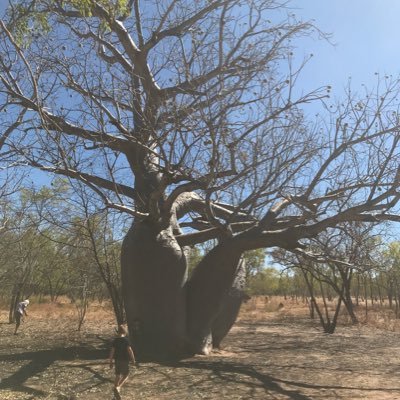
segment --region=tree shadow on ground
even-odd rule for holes
[[[371,388],[361,387],[355,387],[336,385],[321,385],[282,379],[261,372],[254,366],[223,361],[212,361],[212,362],[200,360],[184,360],[180,361],[164,363],[163,365],[174,368],[194,369],[201,370],[207,370],[222,381],[226,383],[231,383],[240,386],[248,386],[249,395],[258,388],[263,388],[268,395],[284,395],[293,400],[311,400],[312,398],[300,392],[305,389],[311,389],[317,392],[324,390],[346,390],[366,392],[382,391],[383,392],[398,392],[400,388],[385,388],[375,387]],[[242,378],[250,378],[248,381]],[[292,386],[294,389],[287,388]]]
[[[28,362],[8,377],[2,379],[0,383],[0,389],[8,389],[12,391],[21,392],[33,396],[32,399],[37,398],[34,396],[45,396],[46,392],[27,386],[26,383],[31,377],[39,376],[52,366],[56,361],[93,361],[104,360],[106,356],[106,349],[89,347],[84,345],[79,345],[68,347],[60,347],[48,350],[40,350],[7,355],[0,355],[0,362]],[[109,380],[97,373],[90,367],[91,363],[80,363],[76,365],[71,365],[71,367],[75,367],[87,369],[102,383]]]
[[[257,388],[262,388],[270,394],[273,393],[287,396],[289,399],[296,400],[311,400],[311,398],[301,393],[297,390],[285,389],[282,385],[282,383],[289,385],[294,383],[282,381],[271,376],[260,372],[254,367],[241,364],[221,361],[214,361],[210,362],[201,360],[197,361],[189,360],[191,361],[185,360],[181,361],[164,363],[163,365],[174,368],[196,369],[207,370],[211,372],[217,378],[226,383],[231,383],[242,386],[247,386],[250,393]],[[251,378],[250,380],[244,381],[243,377]]]

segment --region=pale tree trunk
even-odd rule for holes
[[[234,278],[242,270],[238,265],[243,251],[232,245],[232,241],[218,245],[205,256],[195,270],[190,280],[186,283],[187,275],[186,261],[184,252],[175,239],[170,228],[158,231],[151,222],[142,221],[133,225],[124,241],[122,251],[122,288],[128,325],[134,350],[140,359],[160,359],[198,353],[208,353],[213,346],[211,333],[213,330],[217,346],[229,331],[235,320],[243,298],[242,291],[244,283],[242,278]],[[232,289],[235,280],[237,288]]]
[[[225,295],[218,315],[213,322],[212,327],[212,344],[214,348],[220,348],[221,342],[228,333],[237,319],[242,303],[250,298],[244,291],[246,284],[246,261],[242,258],[239,263],[233,284],[230,290]]]
[[[139,357],[162,358],[180,354],[185,350],[186,324],[185,284],[186,278],[186,261],[182,250],[176,241],[170,229],[158,231],[151,222],[142,221],[133,225],[125,238],[122,249],[122,289],[128,326],[136,353]]]
[[[190,280],[187,285],[188,333],[189,346],[192,351],[207,354],[211,350],[212,346],[211,332],[214,323],[220,314],[224,307],[224,300],[233,284],[239,262],[243,251],[235,244],[234,239],[224,241],[213,248],[201,261],[193,273]]]

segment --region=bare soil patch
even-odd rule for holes
[[[122,399],[177,399],[292,399],[296,400],[321,399],[358,399],[391,400],[400,399],[400,334],[363,324],[355,326],[340,326],[334,335],[324,334],[316,321],[311,321],[307,316],[307,307],[287,301],[282,307],[265,302],[258,304],[250,302],[243,311],[240,319],[223,343],[224,348],[208,356],[198,356],[177,362],[163,363],[144,363],[133,369],[129,380],[122,390]],[[82,332],[76,332],[76,320],[73,314],[73,307],[66,305],[33,304],[30,308],[30,313],[18,336],[13,335],[13,326],[7,323],[7,313],[3,309],[0,315],[0,399],[50,399],[66,400],[79,399],[92,400],[113,399],[112,388],[113,371],[109,370],[106,360],[110,340],[113,336],[113,316],[109,310],[100,306],[92,307]]]

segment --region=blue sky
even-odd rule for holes
[[[327,84],[332,84],[336,95],[340,95],[350,76],[354,86],[360,86],[362,82],[368,87],[372,87],[376,81],[375,72],[396,76],[400,73],[400,0],[292,0],[290,6],[294,13],[305,20],[314,20],[315,25],[325,32],[332,34],[333,45],[321,40],[313,39],[303,39],[299,41],[299,48],[295,52],[298,56],[313,53],[314,56],[304,72],[302,83],[305,88],[312,88]]]
[[[312,53],[315,55],[305,70],[300,84],[306,89],[310,89],[323,85],[332,84],[336,95],[340,95],[341,90],[347,83],[350,76],[355,85],[365,84],[369,87],[374,85],[375,79],[375,72],[397,76],[400,71],[400,0],[291,0],[289,4],[290,10],[304,20],[314,20],[316,26],[325,32],[332,34],[332,44],[322,40],[307,38],[299,41],[296,53],[298,57]],[[2,14],[9,0],[0,0],[0,14]]]
[[[291,0],[289,4],[290,10],[304,20],[314,20],[315,25],[325,32],[332,34],[331,44],[316,37],[304,38],[298,41],[295,53],[299,59],[311,53],[315,55],[304,70],[301,78],[298,82],[298,88],[306,91],[325,85],[333,85],[333,97],[341,97],[344,88],[351,76],[353,88],[358,89],[362,83],[368,87],[372,88],[376,82],[375,72],[396,76],[400,73],[400,0]],[[9,0],[0,0],[0,14],[2,14]]]

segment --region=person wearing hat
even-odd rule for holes
[[[29,304],[29,300],[27,298],[26,300],[19,302],[16,308],[15,313],[15,319],[16,325],[14,335],[17,335],[17,332],[19,327],[21,323],[21,318],[22,320],[23,316],[27,316],[26,308],[27,308]]]

